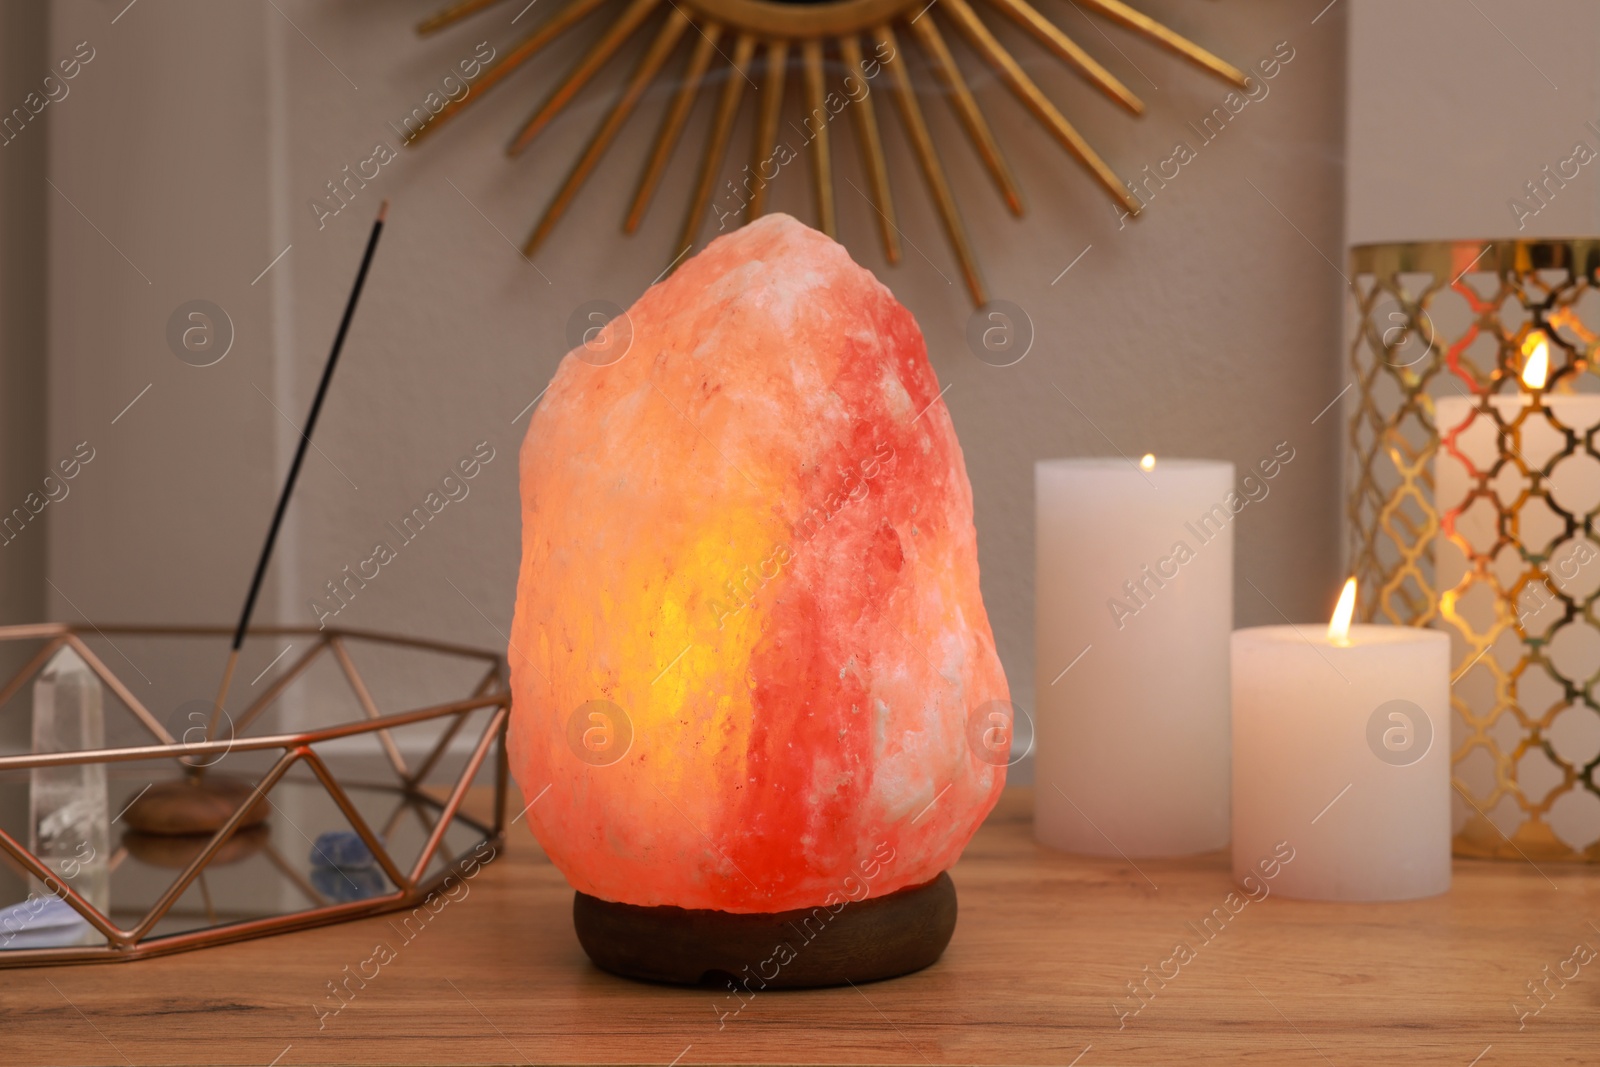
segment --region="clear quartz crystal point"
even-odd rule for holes
[[[67,884],[103,914],[109,914],[109,811],[105,763],[32,768],[30,787],[30,849],[55,875],[58,881]],[[105,747],[101,681],[71,647],[63,647],[52,657],[33,685],[32,749],[35,754],[99,749]],[[43,898],[59,894],[48,885],[34,885],[34,893]],[[86,926],[85,940],[97,940],[99,936]]]

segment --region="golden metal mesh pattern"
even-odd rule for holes
[[[1350,565],[1359,582],[1364,619],[1441,628],[1453,637],[1452,757],[1457,855],[1600,862],[1600,692],[1600,444],[1600,374],[1590,361],[1600,327],[1600,242],[1590,239],[1410,243],[1356,246],[1350,255],[1353,309],[1346,487]],[[1548,339],[1550,377],[1542,390],[1523,385],[1524,346],[1537,330]]]

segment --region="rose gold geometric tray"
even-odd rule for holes
[[[0,627],[0,652],[30,641],[40,646],[0,690],[0,724],[26,722],[25,687],[62,646],[72,647],[115,699],[105,702],[106,747],[88,752],[0,754],[0,907],[19,900],[32,910],[53,893],[81,917],[82,943],[31,948],[41,934],[16,917],[0,933],[0,967],[130,960],[425,906],[502,850],[508,773],[504,740],[510,702],[506,664],[497,653],[450,644],[356,630],[274,627],[251,629],[245,651],[263,659],[286,638],[291,643],[256,678],[260,682],[294,648],[303,650],[258,693],[239,685],[249,703],[229,715],[228,737],[198,741],[148,696],[179,671],[157,670],[155,647],[166,642],[212,685],[232,630],[208,626],[49,624]],[[28,851],[27,792],[31,767],[106,764],[111,815],[110,907],[105,915]],[[249,799],[211,837],[157,838],[127,830],[119,819],[143,788],[198,765],[255,783]],[[322,705],[340,699],[357,711],[349,720],[319,729],[251,735],[248,730],[266,713],[286,705],[290,695]],[[389,683],[431,656],[445,662],[411,683],[388,684],[394,703],[411,702],[414,690],[455,686],[467,695],[383,714],[356,660],[388,660],[388,670],[368,676]],[[462,813],[460,804],[493,748],[494,817],[488,825]],[[317,843],[328,829],[354,832],[371,855],[334,867]],[[270,806],[264,827],[240,830],[243,816],[264,796]],[[95,646],[112,650],[139,676],[113,673]],[[397,737],[422,741],[414,769],[408,765]],[[450,745],[471,720],[477,732],[470,749]],[[138,733],[132,743],[112,744],[114,727]],[[127,658],[123,646],[136,649],[151,675]],[[359,763],[365,778],[333,769]]]

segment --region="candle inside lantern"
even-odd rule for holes
[[[1600,395],[1545,394],[1549,373],[1549,342],[1544,332],[1535,329],[1523,340],[1522,392],[1488,396],[1488,405],[1494,416],[1480,410],[1478,396],[1450,396],[1435,400],[1436,423],[1441,443],[1435,462],[1435,505],[1441,517],[1440,562],[1445,563],[1441,588],[1448,589],[1458,582],[1463,560],[1458,546],[1452,546],[1450,534],[1455,531],[1475,555],[1493,555],[1500,531],[1499,510],[1513,507],[1532,480],[1517,468],[1539,473],[1566,448],[1566,431],[1571,430],[1581,442],[1585,434],[1600,425]],[[1549,501],[1579,520],[1600,504],[1600,462],[1585,454],[1580,443],[1572,455],[1557,460],[1543,481]],[[1517,528],[1519,544],[1537,557],[1565,530],[1565,521],[1552,509],[1521,509]],[[1483,505],[1476,502],[1486,494],[1490,497]]]
[[[1600,582],[1600,573],[1587,565],[1597,554],[1587,515],[1600,506],[1600,465],[1582,445],[1586,435],[1600,426],[1600,395],[1548,394],[1550,339],[1536,328],[1522,342],[1521,392],[1488,396],[1489,413],[1480,409],[1478,397],[1452,396],[1434,401],[1440,446],[1434,460],[1435,505],[1441,523],[1435,539],[1436,584],[1441,594],[1441,614],[1436,624],[1459,639],[1453,662],[1468,663],[1456,694],[1469,703],[1473,729],[1487,729],[1496,703],[1487,661],[1473,669],[1485,635],[1495,634],[1504,611],[1527,636],[1548,641],[1548,656],[1562,674],[1581,683],[1600,667],[1593,649],[1594,628],[1581,616],[1570,626],[1559,595],[1581,599]],[[1455,771],[1478,802],[1489,805],[1502,775],[1515,782],[1521,768],[1519,760],[1465,760]],[[1547,711],[1550,703],[1522,691],[1525,678],[1514,680],[1514,698],[1539,704],[1531,710],[1535,719]],[[1457,820],[1463,824],[1473,813],[1465,804],[1458,805]],[[1514,552],[1501,551],[1505,532],[1514,538]],[[1492,596],[1468,595],[1485,583]],[[1566,457],[1568,430],[1576,442]],[[1571,515],[1576,530],[1569,536],[1567,515]],[[1509,525],[1501,517],[1509,511],[1515,518]],[[1467,737],[1456,737],[1453,752]]]
[[[1450,883],[1449,639],[1441,632],[1410,627],[1349,624],[1355,607],[1355,585],[1349,580],[1329,628],[1281,625],[1238,630],[1232,635],[1233,869],[1236,880],[1262,876],[1264,863],[1275,869],[1273,891],[1299,899],[1367,901],[1412,899],[1446,892]]]
[[[1041,843],[1068,851],[1099,855],[1153,856],[1189,854],[1221,848],[1228,842],[1228,718],[1227,641],[1233,618],[1233,522],[1244,499],[1234,492],[1234,467],[1226,462],[1145,457],[1138,464],[1126,458],[1041,461],[1036,467],[1036,748],[1035,833]]]

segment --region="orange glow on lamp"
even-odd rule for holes
[[[737,974],[741,951],[773,952],[766,930],[789,929],[788,984],[815,985],[900,973],[936,959],[943,940],[911,965],[861,957],[869,918],[905,941],[929,938],[906,924],[954,927],[954,896],[944,876],[1004,786],[1011,705],[979,590],[971,492],[953,427],[913,317],[837,243],[783,215],[771,215],[716,241],[564,360],[532,419],[522,451],[523,554],[509,655],[515,701],[509,752],[534,834],[578,893],[579,938],[600,965],[635,976],[694,982],[707,970]],[[605,933],[664,945],[650,962],[606,954]]]

